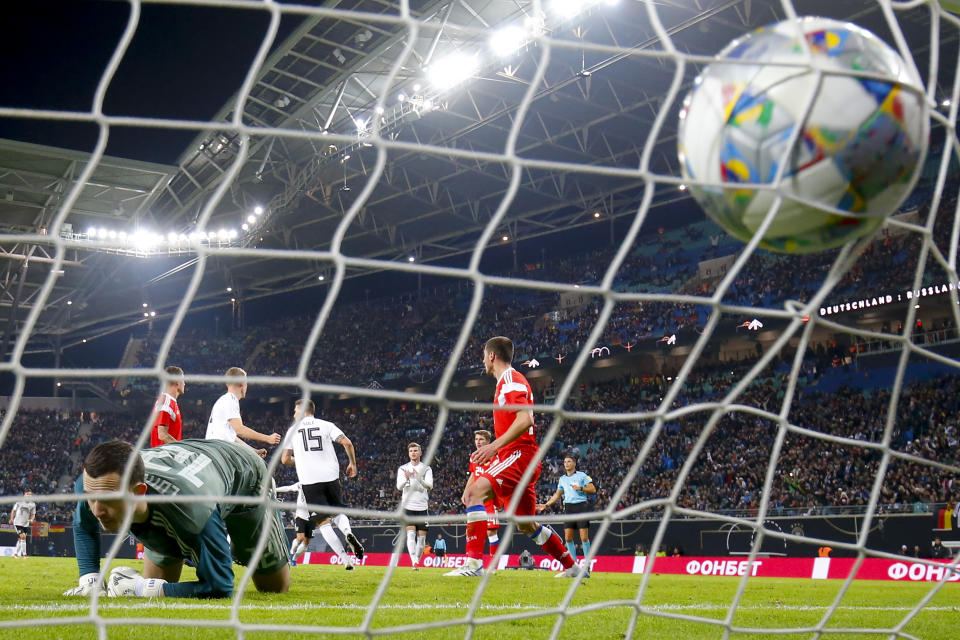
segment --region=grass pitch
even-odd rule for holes
[[[642,577],[628,574],[596,574],[570,594],[571,581],[554,579],[550,572],[505,570],[493,575],[476,604],[474,626],[467,621],[480,579],[443,577],[439,569],[396,569],[380,595],[377,607],[371,609],[388,569],[364,566],[347,573],[342,567],[311,565],[294,568],[291,592],[281,595],[258,593],[251,587],[241,600],[101,599],[95,612],[86,598],[63,598],[60,593],[76,584],[77,569],[74,559],[38,558],[0,558],[0,640],[30,638],[95,639],[101,626],[107,639],[238,638],[340,638],[352,640],[365,637],[447,639],[469,637],[496,640],[524,640],[549,637],[559,623],[558,637],[579,640],[626,638]],[[825,625],[826,638],[887,638],[893,628],[924,640],[954,639],[960,626],[960,584],[947,584],[917,614],[911,613],[934,586],[927,584],[855,581]],[[715,577],[651,576],[632,637],[641,638],[722,638],[740,579]],[[730,621],[731,638],[810,638],[829,608],[838,595],[842,582],[752,578]],[[569,596],[569,611],[564,619],[557,613]],[[742,633],[747,628],[765,631],[759,634]],[[184,580],[195,576],[185,568]],[[139,561],[125,562],[140,570]],[[238,583],[244,569],[236,567]]]

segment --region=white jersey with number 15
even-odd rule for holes
[[[336,439],[345,434],[331,422],[307,416],[295,424],[287,431],[282,448],[293,450],[298,479],[303,485],[327,482],[339,479],[340,466],[334,446]]]

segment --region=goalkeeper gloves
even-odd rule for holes
[[[111,572],[107,581],[107,594],[111,597],[129,596],[150,598],[163,596],[163,586],[167,581],[160,579],[145,579],[136,571],[129,567],[116,567]]]
[[[99,592],[99,595],[105,595],[105,592],[102,581],[99,580],[99,574],[94,572],[86,574],[80,577],[78,586],[70,589],[63,593],[64,596],[89,596],[96,588]]]

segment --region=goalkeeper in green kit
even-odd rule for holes
[[[270,483],[267,498],[276,498],[264,463],[252,449],[236,443],[212,440],[186,440],[135,453],[131,444],[116,439],[96,446],[85,459],[82,477],[77,482],[77,493],[86,493],[87,500],[78,502],[74,520],[74,538],[80,576],[79,585],[63,595],[87,596],[95,589],[105,590],[99,578],[101,525],[106,532],[120,531],[128,511],[132,509],[131,532],[145,547],[143,576],[128,567],[115,567],[107,578],[105,592],[110,596],[226,598],[232,596],[234,581],[232,562],[248,565],[265,526],[267,530],[262,554],[251,578],[258,591],[283,593],[290,589],[285,536],[278,512],[264,503],[238,504],[222,501],[226,497],[261,497],[264,482]],[[121,499],[98,499],[96,494],[123,491],[121,479],[131,454],[139,457],[134,461],[127,490],[134,495],[204,498],[198,501],[128,502]],[[190,558],[196,569],[198,581],[179,582],[184,560]]]

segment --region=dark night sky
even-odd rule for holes
[[[239,88],[269,25],[269,14],[264,11],[171,5],[144,4],[134,37],[108,91],[104,107],[106,114],[184,119],[210,119]],[[0,106],[90,111],[97,85],[129,18],[131,7],[126,3],[89,0],[58,1],[38,0],[5,4],[2,18],[7,27],[0,41],[0,57],[4,62],[4,82],[0,83]],[[116,156],[172,164],[197,132],[117,127],[111,130],[107,153]],[[98,132],[95,124],[0,118],[0,137],[86,151],[92,150]],[[301,20],[297,16],[283,19],[277,41],[282,41]]]

